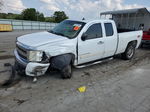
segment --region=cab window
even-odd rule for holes
[[[113,36],[114,33],[112,23],[104,23],[106,36]]]

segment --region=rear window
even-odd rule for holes
[[[104,23],[105,28],[106,36],[112,36],[114,33],[112,23]]]

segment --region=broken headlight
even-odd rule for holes
[[[28,51],[28,61],[36,61],[37,62],[42,61],[43,51]]]

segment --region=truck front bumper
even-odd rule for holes
[[[18,53],[17,50],[14,50],[15,58],[15,62],[16,70],[19,71],[25,72],[26,75],[31,76],[39,76],[44,75],[50,65],[50,63],[44,63],[40,62],[42,63],[38,62],[29,62],[21,58]]]

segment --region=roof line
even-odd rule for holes
[[[140,11],[147,13],[149,13],[150,15],[150,12],[144,7],[142,8],[138,8],[130,9],[120,10],[112,11],[108,11],[100,13],[100,15],[113,14],[123,14],[132,13],[136,13]]]

